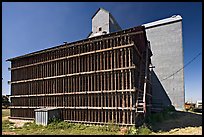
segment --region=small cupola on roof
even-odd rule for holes
[[[117,22],[111,14],[112,13],[110,13],[106,10],[102,8],[99,8],[95,14],[93,15],[92,20],[92,32],[88,35],[88,39],[89,38],[101,35],[107,34],[113,32],[119,31],[122,30],[120,26],[119,26]]]

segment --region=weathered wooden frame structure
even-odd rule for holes
[[[34,119],[34,109],[46,107],[56,107],[61,109],[61,117],[66,121],[86,123],[102,124],[115,123],[121,125],[135,125],[140,117],[150,110],[151,104],[151,86],[149,68],[152,54],[146,37],[146,33],[144,27],[140,26],[118,32],[78,41],[39,51],[14,58],[9,59],[6,61],[11,61],[11,100],[12,104],[11,109],[11,118]]]

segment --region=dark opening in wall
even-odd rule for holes
[[[99,31],[102,31],[102,28],[100,26]]]

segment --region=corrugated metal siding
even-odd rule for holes
[[[36,124],[40,124],[45,126],[49,124],[49,120],[51,120],[53,118],[60,118],[59,111],[58,109],[55,109],[51,110],[53,109],[46,110],[49,108],[44,108],[46,109],[39,109],[35,110],[35,118]]]
[[[40,124],[46,126],[48,123],[48,119],[49,121],[48,116],[48,112],[44,111],[39,111],[35,112],[36,117],[35,115],[36,124]]]

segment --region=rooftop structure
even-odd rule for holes
[[[122,30],[120,26],[119,26],[117,22],[111,14],[111,13],[106,10],[102,8],[99,8],[95,14],[93,15],[92,20],[92,32],[88,35],[88,39],[89,38],[101,35],[108,34],[112,32],[120,31]]]

